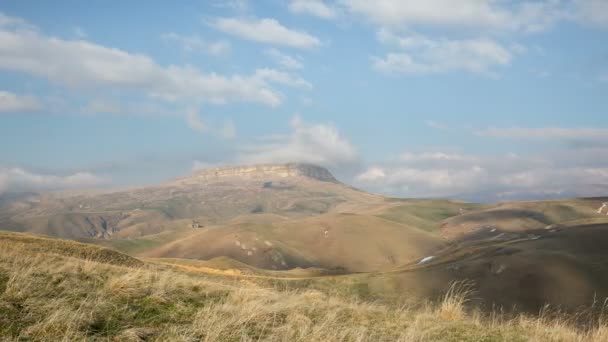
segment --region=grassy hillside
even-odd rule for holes
[[[577,199],[507,202],[489,206],[446,219],[441,225],[441,234],[450,238],[472,231],[481,227],[488,226],[511,231],[521,231],[529,229],[540,229],[553,224],[558,224],[564,226],[573,226],[594,223],[608,223],[608,215],[600,214],[596,211],[608,200],[604,198],[589,198],[585,199]]]
[[[403,266],[402,270],[385,274],[385,283],[397,283],[396,288],[415,290],[422,294],[426,288],[428,296],[438,291],[445,291],[448,282],[472,280],[477,304],[489,307],[495,306],[502,307],[507,310],[538,312],[547,302],[566,311],[575,312],[583,308],[592,306],[596,301],[602,302],[608,295],[608,224],[594,224],[571,227],[566,227],[514,232],[492,228],[486,228],[453,241],[444,248],[437,251],[426,261]]]
[[[6,341],[29,340],[33,341],[52,340],[74,341],[109,340],[132,341],[292,341],[301,340],[334,341],[605,341],[608,337],[608,327],[601,320],[577,327],[570,321],[547,315],[538,317],[518,316],[509,318],[499,315],[485,316],[474,310],[466,310],[466,292],[452,291],[436,304],[420,303],[405,306],[369,302],[356,295],[334,293],[302,287],[296,290],[285,285],[287,280],[258,281],[254,278],[235,279],[184,271],[156,264],[124,263],[121,258],[90,258],[90,250],[102,250],[97,247],[62,241],[3,233],[0,237],[0,336]]]
[[[444,242],[436,236],[419,229],[372,215],[343,214],[322,215],[310,218],[269,223],[238,223],[194,230],[156,248],[147,249],[138,255],[149,257],[204,259],[225,256],[256,267],[272,270],[290,269],[296,267],[316,267],[329,269],[342,268],[353,272],[372,271],[392,268],[425,255]]]
[[[381,211],[377,215],[380,217],[411,226],[430,232],[435,232],[439,231],[441,222],[451,217],[454,217],[474,210],[478,210],[485,207],[483,205],[459,201],[438,199],[434,200],[402,200],[395,199],[387,201],[395,204]]]

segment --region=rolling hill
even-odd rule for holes
[[[600,210],[606,198],[510,202],[482,205],[455,200],[433,199],[397,199],[366,193],[338,182],[326,169],[311,165],[287,164],[228,167],[203,170],[158,186],[96,194],[15,194],[1,202],[0,223],[5,230],[35,233],[73,239],[110,248],[93,249],[92,257],[121,252],[159,266],[216,276],[249,277],[261,282],[276,279],[289,282],[280,286],[310,286],[323,291],[339,289],[375,300],[401,302],[410,298],[441,299],[455,281],[469,282],[474,295],[469,301],[480,308],[536,312],[548,303],[571,313],[608,295],[608,254],[604,250],[608,240],[608,210]],[[49,241],[50,247],[61,243]]]
[[[311,267],[358,272],[389,269],[427,254],[445,242],[436,232],[441,221],[462,211],[478,208],[476,204],[447,200],[410,200],[392,199],[358,190],[337,181],[328,170],[317,166],[301,164],[222,167],[198,171],[191,175],[156,186],[114,192],[91,194],[54,194],[14,196],[3,204],[0,210],[0,224],[7,230],[35,233],[104,245],[133,255],[146,257],[184,258],[205,260],[224,256],[257,267],[270,270],[284,270],[299,267]]]
[[[608,218],[605,211],[601,214],[599,210],[603,203],[608,201],[608,198],[599,198],[587,198],[556,200],[530,201],[520,201],[500,203],[495,205],[488,205],[480,209],[467,211],[460,215],[449,218],[442,222],[440,230],[443,236],[450,238],[473,231],[482,227],[489,227],[512,231],[519,231],[531,229],[540,229],[551,225],[572,226],[595,223],[608,223]]]

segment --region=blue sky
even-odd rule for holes
[[[178,3],[139,1],[0,1],[0,191],[34,191],[153,184],[208,166],[249,163],[307,162],[325,165],[345,181],[367,190],[402,196],[456,196],[478,200],[606,194],[608,173],[608,0],[556,0],[534,1],[481,0],[376,1],[268,0],[264,1],[182,1]]]

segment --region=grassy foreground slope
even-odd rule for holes
[[[464,296],[454,291],[440,303],[398,306],[368,302],[358,297],[306,288],[287,287],[285,281],[256,282],[254,278],[237,280],[233,278],[214,277],[149,263],[125,262],[129,257],[107,257],[103,248],[27,235],[11,233],[0,235],[0,339],[10,341],[25,340],[82,341],[86,340],[147,341],[298,341],[538,341],[604,341],[608,339],[608,326],[600,320],[583,328],[577,328],[558,318],[520,316],[509,319],[496,315],[487,319],[477,312],[465,310]],[[86,249],[86,253],[76,253],[80,249]]]

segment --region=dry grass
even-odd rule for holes
[[[0,238],[0,339],[10,341],[26,340],[37,341],[77,341],[81,340],[124,341],[432,341],[608,341],[608,326],[600,324],[584,329],[574,327],[569,321],[547,316],[536,317],[520,316],[508,319],[500,315],[489,317],[465,309],[467,294],[466,284],[454,285],[441,303],[400,307],[364,301],[353,297],[338,296],[311,289],[281,291],[248,281],[205,277],[151,265],[127,266],[101,260],[94,261],[28,249],[28,244],[16,244]]]

